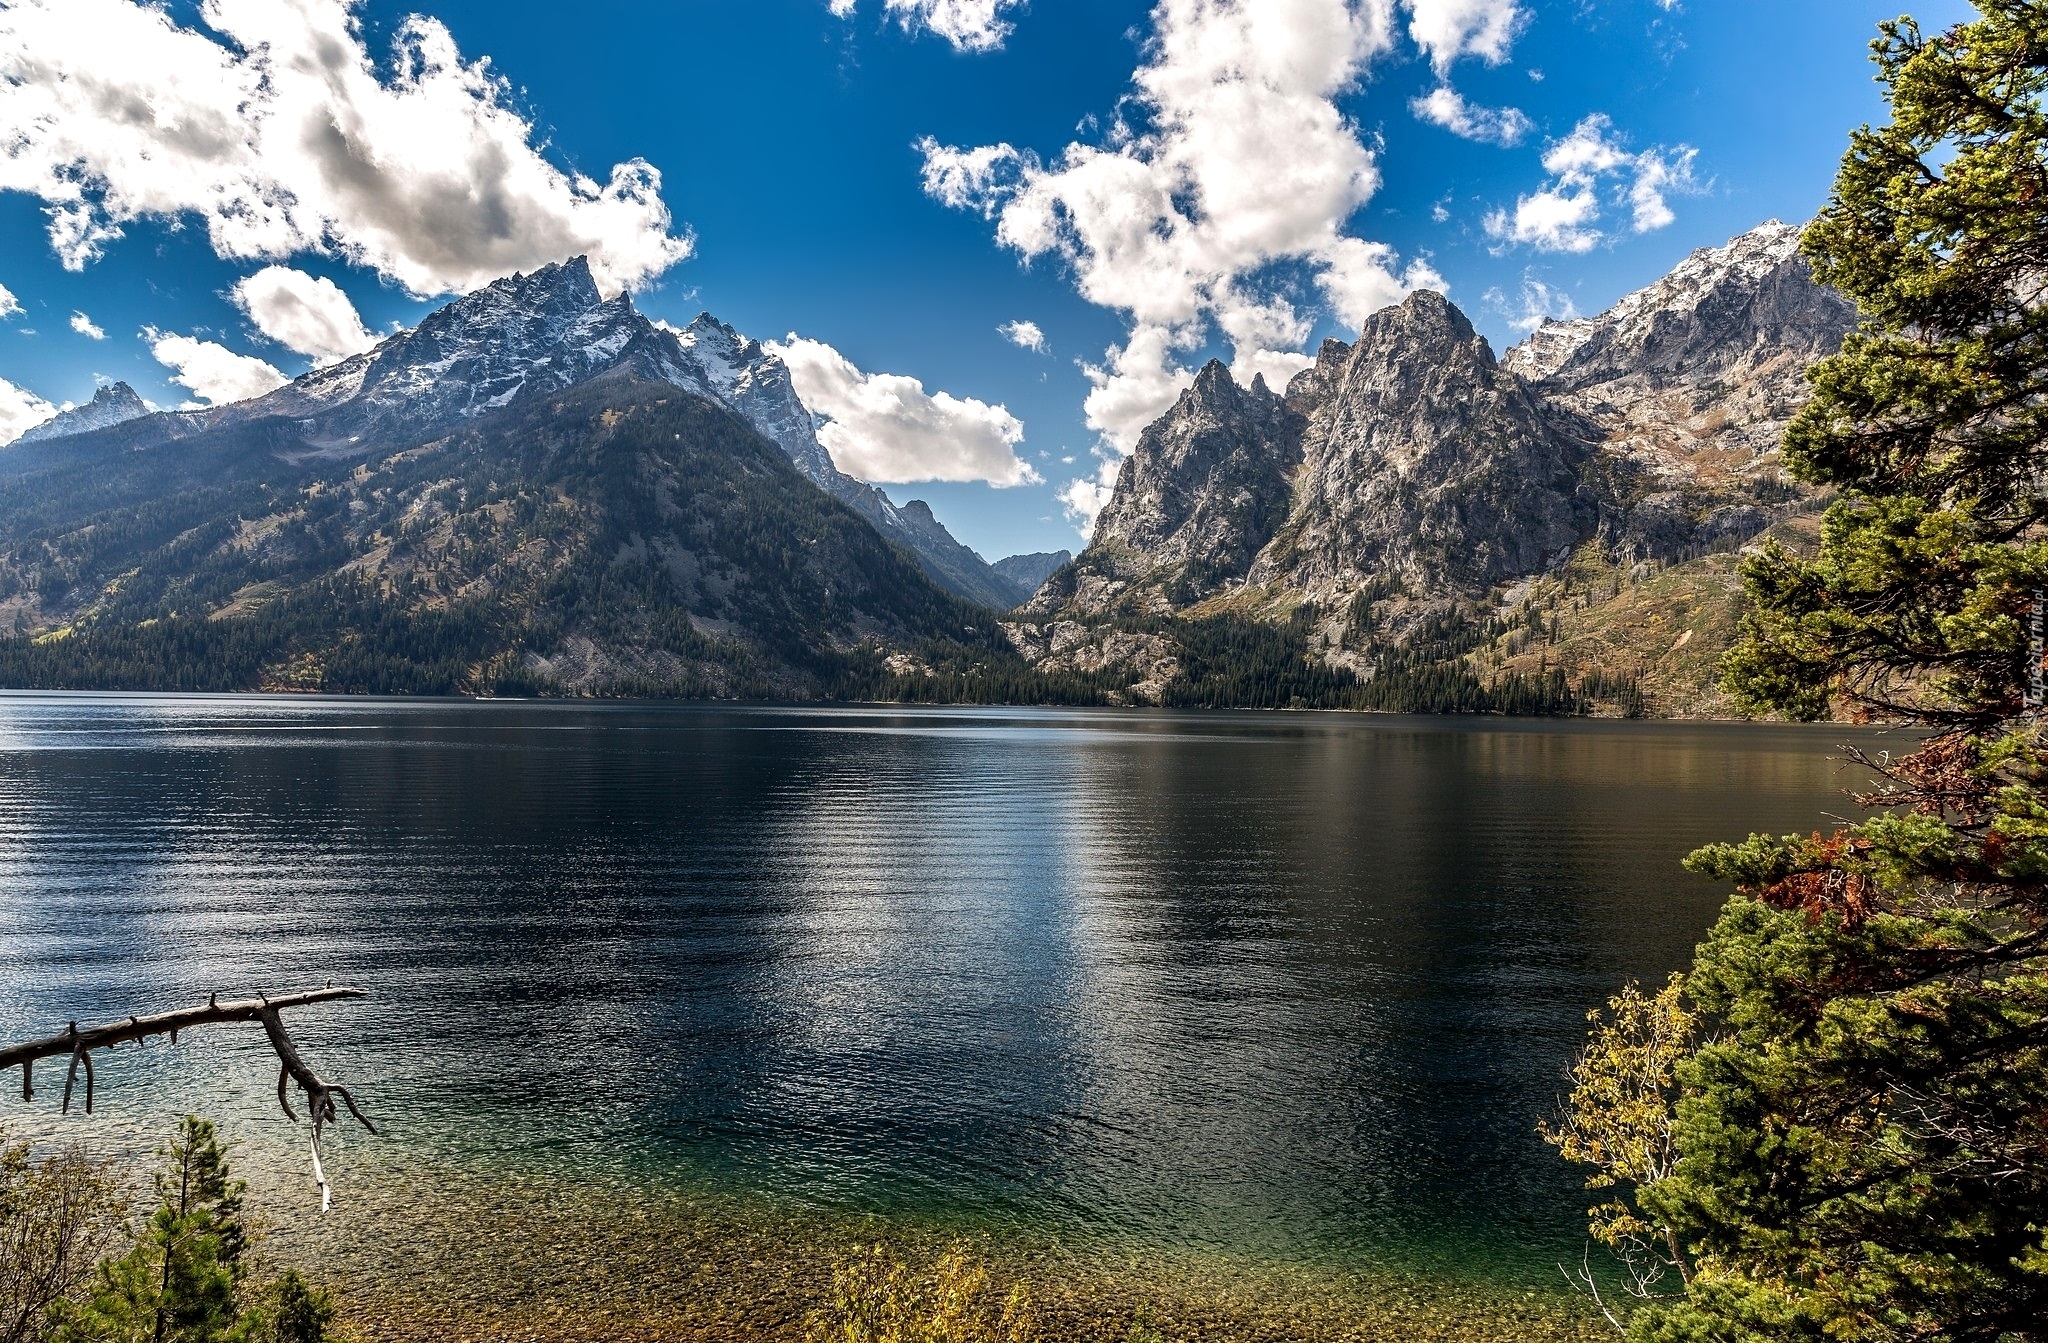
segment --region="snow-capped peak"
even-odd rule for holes
[[[1797,259],[1801,229],[1773,218],[1717,247],[1696,250],[1664,277],[1625,297],[1599,316],[1546,322],[1502,356],[1503,366],[1533,381],[1554,376],[1591,344],[1607,347],[1638,347],[1650,339],[1654,327],[1676,315],[1694,314],[1715,295],[1734,289],[1755,290],[1775,272]]]
[[[126,382],[116,382],[98,388],[92,399],[83,405],[67,409],[20,435],[14,442],[24,445],[67,437],[117,425],[150,413],[150,408]]]
[[[677,338],[683,349],[695,358],[711,385],[724,397],[729,398],[751,371],[757,367],[764,357],[760,346],[705,311],[677,333]]]

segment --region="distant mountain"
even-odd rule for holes
[[[1583,685],[1633,708],[1647,705],[1639,689],[1664,677],[1675,709],[1714,708],[1713,691],[1658,670],[1684,648],[1685,679],[1712,675],[1710,642],[1729,638],[1732,622],[1716,614],[1709,639],[1662,627],[1705,602],[1721,613],[1733,598],[1726,551],[1811,516],[1818,500],[1779,472],[1777,439],[1805,396],[1804,368],[1836,347],[1857,321],[1849,301],[1816,285],[1797,251],[1798,231],[1774,221],[1685,263],[1601,316],[1544,326],[1500,360],[1444,296],[1425,290],[1367,320],[1356,343],[1329,342],[1283,394],[1240,385],[1214,363],[1140,439],[1081,557],[1051,576],[1006,627],[1019,651],[1041,670],[1123,677],[1125,697],[1156,702],[1241,702],[1259,683],[1286,684],[1280,698],[1379,707],[1483,707],[1505,703],[1583,704]],[[1567,650],[1570,623],[1654,576],[1695,565],[1703,588],[1663,585],[1664,604],[1631,624],[1585,615],[1589,644]]]
[[[981,611],[932,585],[908,556],[800,477],[780,451],[723,406],[667,384],[624,375],[514,402],[420,444],[390,444],[343,462],[306,453],[295,421],[258,418],[174,440],[122,436],[122,428],[74,441],[92,450],[66,464],[8,480],[0,502],[0,615],[0,650],[0,686],[809,697],[881,694],[908,668],[942,662],[1010,665]]]
[[[957,595],[1000,612],[1022,599],[928,513],[907,517],[880,490],[838,472],[816,437],[812,417],[797,395],[784,362],[706,312],[680,331],[655,323],[635,310],[627,294],[603,301],[585,259],[578,258],[494,283],[431,314],[415,330],[393,337],[372,350],[307,375],[262,398],[189,417],[200,427],[217,427],[276,415],[305,421],[308,452],[346,458],[363,443],[454,428],[525,395],[563,389],[603,376],[630,376],[672,384],[727,405],[782,449],[805,477],[865,517],[889,539],[913,552],[930,577]]]
[[[1019,604],[1028,597],[1054,572],[1072,561],[1073,556],[1068,550],[1014,555],[994,563],[990,567],[1019,592]]]
[[[202,411],[156,414],[0,454],[0,686],[630,693],[807,697],[892,693],[909,678],[921,693],[1026,675],[986,612],[935,584],[924,561],[818,487],[801,470],[816,438],[779,362],[706,317],[681,334],[647,322],[624,296],[603,301],[581,260],[495,283],[431,314],[413,330],[250,402]],[[906,506],[900,531],[952,561],[951,540],[923,505]],[[1015,591],[988,571],[1003,606]]]
[[[49,420],[26,431],[13,442],[18,445],[33,445],[113,426],[150,414],[149,408],[127,383],[117,382],[99,388],[88,403],[60,413]]]

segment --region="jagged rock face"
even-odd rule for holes
[[[842,476],[817,438],[813,417],[796,392],[786,364],[762,346],[706,312],[677,334],[678,344],[693,361],[709,389],[778,445],[805,476],[831,493]]]
[[[567,389],[615,369],[629,368],[641,376],[675,383],[701,395],[710,392],[699,373],[679,357],[675,341],[634,310],[629,295],[602,300],[584,257],[493,283],[432,313],[414,329],[389,338],[370,351],[312,373],[267,396],[209,415],[209,424],[240,422],[271,415],[308,420],[310,448],[339,456],[372,439],[386,443],[448,431],[525,395]]]
[[[1505,355],[1502,365],[1537,383],[1545,394],[1596,424],[1611,453],[1631,463],[1651,493],[1738,491],[1760,477],[1776,479],[1776,452],[1784,428],[1806,397],[1805,367],[1836,350],[1858,320],[1850,300],[1816,284],[1798,249],[1799,229],[1773,220],[1717,248],[1696,251],[1668,275],[1596,317],[1546,324]],[[1731,500],[1694,500],[1694,512],[1730,504]]]
[[[58,439],[118,425],[151,413],[148,407],[125,381],[99,388],[88,403],[60,413],[51,419],[26,431],[14,441],[19,444],[31,444]]]
[[[1259,379],[1248,389],[1238,387],[1222,363],[1211,362],[1166,415],[1145,430],[1133,455],[1124,462],[1111,500],[1098,520],[1093,542],[1074,565],[1055,574],[1026,607],[1030,614],[1046,615],[1069,606],[1098,614],[1115,608],[1139,612],[1165,612],[1199,602],[1245,576],[1251,561],[1288,513],[1290,475],[1298,461],[1303,420]]]
[[[1472,596],[1507,578],[1540,570],[1583,538],[1597,522],[1596,502],[1578,475],[1586,450],[1521,379],[1499,368],[1487,343],[1442,295],[1425,290],[1368,320],[1355,346],[1326,345],[1315,368],[1298,375],[1288,401],[1307,421],[1291,517],[1250,569],[1252,585],[1278,585],[1322,604],[1336,603],[1378,577],[1399,577],[1415,591]]]

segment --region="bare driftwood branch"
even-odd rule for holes
[[[321,989],[269,998],[222,1002],[213,994],[204,1006],[127,1020],[82,1030],[74,1020],[62,1034],[24,1044],[0,1047],[0,1074],[17,1065],[22,1068],[22,1099],[33,1100],[33,1065],[41,1059],[69,1059],[61,1110],[68,1115],[79,1072],[84,1071],[84,1109],[90,1115],[94,1099],[93,1051],[164,1035],[175,1045],[180,1033],[201,1025],[259,1021],[279,1062],[278,1100],[287,1118],[299,1121],[288,1097],[288,1084],[296,1082],[304,1096],[312,1125],[310,1148],[315,1180],[321,1194],[323,1212],[331,1206],[331,1193],[321,1160],[320,1139],[326,1122],[337,1118],[336,1100],[370,1133],[378,1133],[345,1088],[326,1083],[305,1063],[284,1027],[281,1012],[291,1008],[366,996],[365,989],[329,986]]]

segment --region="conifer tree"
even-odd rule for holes
[[[165,1163],[154,1178],[157,1204],[136,1244],[125,1256],[102,1262],[88,1300],[64,1313],[57,1336],[61,1343],[238,1343],[249,1331],[237,1301],[249,1238],[242,1216],[243,1182],[233,1177],[212,1123],[187,1116],[163,1154]]]
[[[1811,558],[1771,548],[1744,567],[1753,612],[1727,667],[1727,686],[1752,707],[1810,719],[1838,712],[1917,724],[1929,734],[1903,757],[1869,760],[1881,780],[1861,801],[1877,815],[1824,835],[1753,838],[1697,852],[1688,865],[1739,890],[1700,950],[1684,990],[1704,1041],[1673,1069],[1672,1164],[1628,1191],[1644,1222],[1679,1248],[1684,1292],[1637,1310],[1627,1328],[1641,1343],[1761,1343],[1766,1340],[2030,1342],[2048,1338],[2048,730],[2039,701],[2039,622],[2048,616],[2048,41],[2044,0],[1978,0],[1979,20],[1930,36],[1908,18],[1884,24],[1873,49],[1893,120],[1855,133],[1827,207],[1804,237],[1817,277],[1858,301],[1866,326],[1812,372],[1814,397],[1786,435],[1786,462],[1802,479],[1838,492]]]

